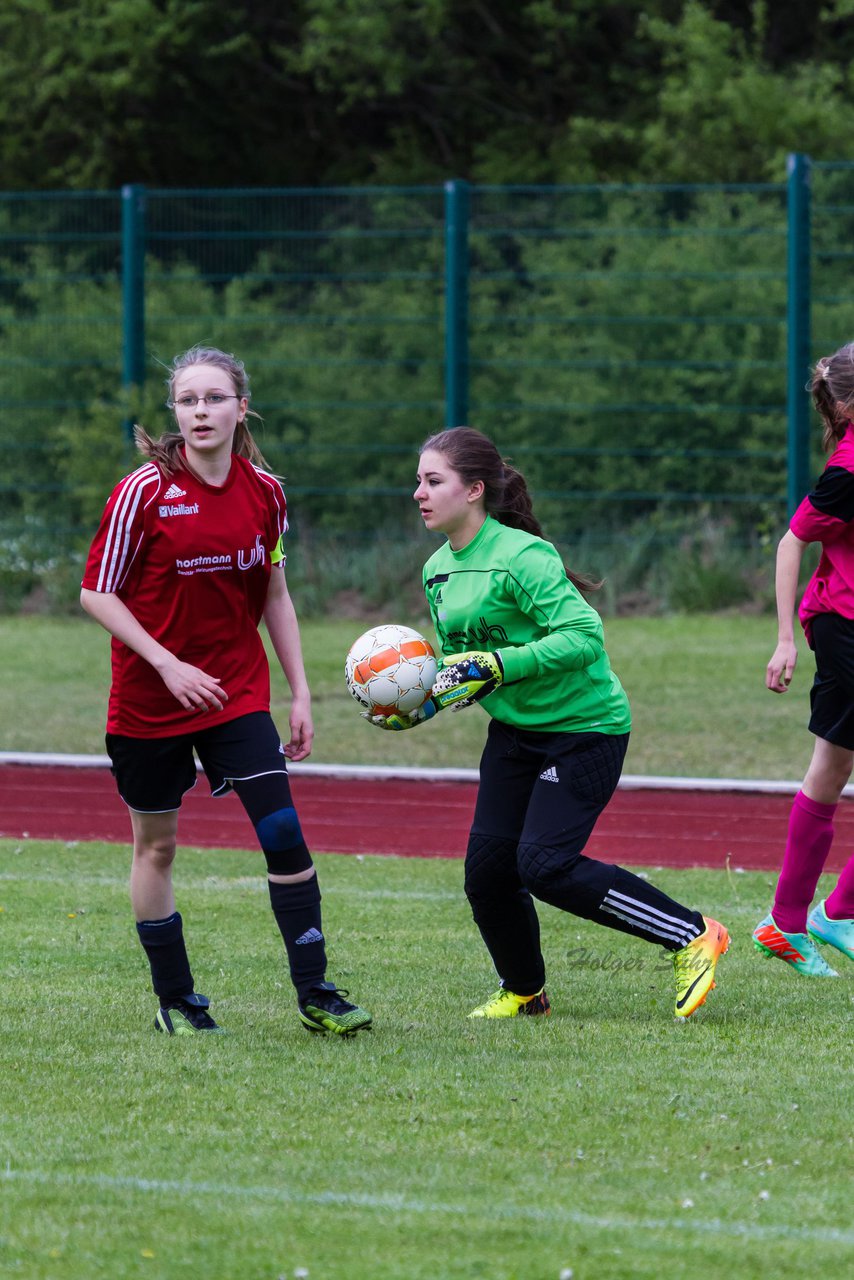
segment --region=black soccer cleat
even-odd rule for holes
[[[308,1030],[322,1033],[329,1032],[344,1036],[351,1036],[362,1030],[370,1028],[372,1021],[371,1013],[343,999],[349,992],[337,989],[333,983],[323,982],[312,988],[305,1000],[298,1003],[299,1016]]]
[[[223,1032],[208,1011],[210,1001],[206,996],[194,993],[182,997],[169,1000],[159,1008],[154,1023],[155,1029],[169,1035],[186,1036],[202,1032]]]

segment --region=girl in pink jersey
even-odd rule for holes
[[[271,906],[284,940],[301,1021],[309,1030],[349,1035],[370,1025],[372,1017],[327,980],[317,876],[291,799],[286,760],[302,760],[311,752],[313,727],[297,619],[286,584],[282,543],[287,526],[286,501],[280,482],[268,472],[248,428],[249,390],[243,363],[214,348],[194,347],[175,360],[168,383],[178,431],[154,440],[137,428],[136,442],[148,461],[118,484],[109,499],[89,554],[80,598],[84,609],[112,634],[112,673],[106,742],[119,792],[129,809],[133,836],[131,895],[139,939],[147,955],[159,1004],[154,1027],[179,1036],[218,1029],[206,997],[196,993],[171,880],[181,798],[196,782],[195,750],[216,796],[234,789],[250,817],[266,859]],[[270,715],[270,670],[258,628],[262,618],[292,694],[289,742],[283,747]]]
[[[854,856],[848,860],[831,895],[809,910],[832,843],[834,813],[854,765],[854,422],[854,342],[817,362],[812,383],[813,401],[824,422],[823,446],[832,453],[815,487],[799,506],[778,546],[776,580],[779,639],[766,671],[766,685],[775,694],[787,691],[797,662],[793,618],[801,561],[807,544],[821,543],[821,561],[806,587],[798,612],[808,643],[815,653],[816,673],[811,692],[810,730],[815,736],[812,760],[790,814],[788,837],[772,910],[754,930],[754,944],[761,953],[781,959],[801,974],[816,977],[838,977],[815,944],[824,944],[854,960]]]

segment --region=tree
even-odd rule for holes
[[[779,69],[772,66],[763,51],[768,42],[767,10],[762,2],[752,6],[753,27],[745,32],[715,18],[699,0],[688,0],[679,23],[673,26],[652,18],[644,24],[662,52],[663,71],[654,117],[638,130],[638,176],[656,181],[733,182],[780,181],[785,169],[785,155],[792,151],[807,151],[818,159],[838,158],[842,138],[852,135],[854,108],[847,91],[848,72],[839,64],[802,59]],[[836,17],[837,5],[826,6],[828,16]]]
[[[293,39],[289,6],[254,4],[245,9],[217,0],[9,0],[0,10],[0,152],[6,185],[23,189],[115,187],[133,181],[168,186],[236,186],[269,182],[261,167],[273,151],[280,159],[274,176],[279,183],[302,177],[307,151],[300,123],[279,108],[281,68],[271,52],[271,42]],[[286,106],[295,112],[300,97],[294,93]]]

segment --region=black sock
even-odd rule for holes
[[[165,919],[138,922],[136,926],[140,941],[147,955],[151,969],[153,988],[162,1001],[176,998],[193,993],[194,986],[184,942],[181,915],[177,911]]]
[[[288,883],[268,881],[271,905],[286,948],[292,981],[299,999],[303,1000],[314,987],[324,980],[326,969],[326,959],[324,939],[321,928],[321,896],[316,875],[307,880]]]

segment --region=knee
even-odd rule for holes
[[[464,885],[466,896],[470,902],[503,895],[508,887],[518,888],[518,875],[516,867],[517,849],[515,841],[472,833],[469,838],[466,856]]]
[[[313,865],[310,854],[305,844],[296,810],[289,806],[274,811],[256,822],[256,832],[266,859],[269,874],[279,876],[294,876],[304,872],[307,879]]]
[[[177,845],[175,836],[166,836],[137,840],[134,845],[134,862],[162,871],[169,870],[175,858]]]
[[[550,890],[556,880],[567,868],[567,863],[561,852],[554,847],[538,844],[520,843],[518,853],[518,865],[520,878],[525,888],[535,897],[548,901]]]

